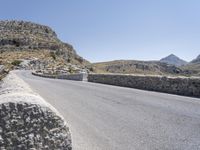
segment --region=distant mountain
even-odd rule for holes
[[[181,59],[173,54],[170,55],[166,57],[161,59],[160,62],[162,62],[172,65],[178,66],[182,66],[187,64],[187,62]]]
[[[191,63],[200,63],[200,55],[195,59],[190,62]]]

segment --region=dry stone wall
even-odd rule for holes
[[[32,72],[33,75],[47,78],[62,79],[68,80],[83,81],[87,80],[87,74],[82,73],[74,74],[59,75],[54,75],[44,74],[40,73]]]
[[[189,96],[196,97],[200,97],[200,78],[196,78],[178,77],[170,77],[156,76],[152,76],[132,75],[123,75],[117,74],[119,75],[109,74],[89,74],[88,77],[88,81],[91,82],[107,84],[121,86],[134,88],[148,90],[152,91],[156,91],[174,94]]]
[[[19,78],[12,72],[3,80],[2,86],[0,90],[0,150],[36,150],[58,150],[56,149],[65,150],[72,150],[72,145],[70,132],[63,118],[54,108],[38,95],[31,90],[26,83]]]

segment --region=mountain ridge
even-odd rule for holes
[[[166,74],[171,75],[175,75],[183,73],[184,71],[177,67],[176,66],[167,64],[162,62],[156,61],[147,61],[129,60],[116,60],[112,61],[96,63],[93,63],[92,65],[94,69],[95,72],[100,73],[113,73],[132,74],[147,74],[164,75]]]

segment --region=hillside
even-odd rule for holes
[[[71,45],[63,42],[59,40],[55,32],[49,27],[30,22],[22,21],[0,21],[0,65],[4,65],[9,69],[16,65],[18,66],[20,64],[14,62],[20,62],[25,60],[28,61],[28,67],[31,66],[31,69],[50,69],[54,70],[63,69],[67,71],[73,72],[75,70],[86,70],[86,64],[89,64],[89,62],[79,56]]]
[[[200,55],[195,59],[191,61],[191,62],[186,65],[181,67],[182,69],[189,70],[191,73],[192,71],[194,75],[196,75],[200,76]]]
[[[195,63],[199,63],[200,65],[200,55],[198,55],[196,59],[195,59],[190,62],[194,64]]]
[[[170,55],[166,57],[161,59],[160,62],[166,63],[172,65],[178,66],[182,66],[187,64],[187,62],[181,59],[173,54]]]
[[[95,72],[100,73],[114,73],[133,74],[144,74],[161,75],[181,75],[186,73],[185,71],[173,65],[168,65],[168,64],[157,61],[144,61],[126,60],[118,60],[114,61],[98,63],[95,63],[92,65]]]

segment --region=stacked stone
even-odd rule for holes
[[[9,103],[4,103],[0,105],[0,149],[2,150],[21,149],[19,150],[36,149],[62,149],[71,150],[71,140],[69,135],[69,129],[65,125],[62,119],[55,114],[54,112],[47,108],[46,108],[45,112],[41,106],[35,104],[31,104],[23,102],[16,103],[12,102],[7,102]]]
[[[93,82],[107,84],[121,86],[134,88],[146,90],[163,92],[168,93],[181,95],[197,97],[200,97],[200,78],[190,77],[192,78],[182,77],[172,77],[158,76],[138,75],[131,75],[113,74],[89,74],[88,76],[88,80],[89,82]]]
[[[23,81],[17,81],[21,80],[15,76],[11,74],[3,80],[4,82],[0,91],[0,149],[3,150],[28,150],[26,149],[34,150],[38,149],[45,150],[52,150],[56,149],[63,150],[72,150],[71,140],[71,136],[68,128],[63,118],[59,114],[51,105],[47,103],[39,96],[33,93],[26,85]]]

